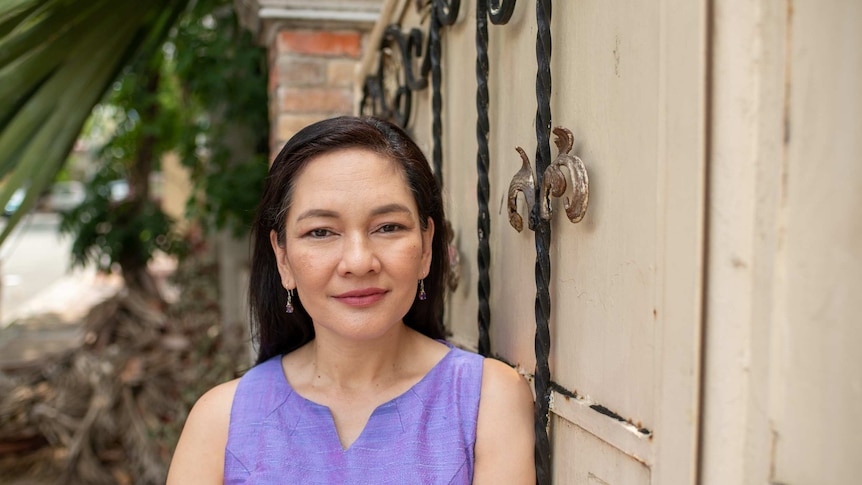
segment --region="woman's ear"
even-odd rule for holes
[[[422,230],[422,260],[420,277],[423,278],[429,274],[432,257],[432,244],[435,231],[435,226],[432,218],[428,217],[426,228]]]
[[[277,231],[271,229],[270,236],[270,241],[275,256],[277,267],[281,277],[282,286],[286,289],[289,290],[293,288],[293,280],[291,271],[288,263],[286,249],[279,244]]]

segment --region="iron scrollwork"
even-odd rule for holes
[[[516,0],[487,0],[487,8],[488,16],[492,23],[496,25],[502,25],[508,23],[514,11]]]
[[[378,48],[377,68],[375,74],[367,77],[364,81],[360,112],[365,115],[372,115],[389,119],[404,127],[409,123],[412,105],[412,93],[427,89],[429,73],[434,77],[435,67],[440,70],[439,30],[441,26],[453,25],[457,18],[460,7],[460,0],[418,0],[415,5],[418,11],[430,6],[431,20],[427,37],[428,43],[423,42],[423,32],[415,27],[405,34],[399,24],[391,24],[385,30]],[[422,58],[417,70],[414,60]]]
[[[386,30],[379,46],[378,69],[374,76],[368,76],[364,81],[362,98],[360,104],[360,114],[372,115],[389,119],[406,128],[410,120],[412,105],[412,92],[427,89],[429,72],[431,77],[433,118],[432,125],[433,146],[432,161],[436,179],[442,186],[442,101],[441,33],[442,27],[455,23],[460,9],[460,0],[417,0],[416,7],[420,11],[429,7],[430,19],[426,45],[418,76],[414,76],[413,61],[422,54],[423,35],[419,29],[413,29],[407,34],[402,33],[398,24],[392,24]]]
[[[427,80],[421,66],[419,78],[414,74],[413,59],[420,56],[422,52],[422,32],[418,29],[412,29],[406,36],[395,23],[386,28],[380,43],[376,74],[367,77],[364,84],[361,111],[365,115],[369,109],[372,114],[392,120],[404,128],[409,122],[412,106],[412,92],[427,88]]]
[[[433,0],[434,14],[441,26],[451,26],[456,22],[460,8],[460,0]]]

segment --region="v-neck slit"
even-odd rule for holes
[[[294,397],[303,401],[309,409],[317,409],[327,419],[327,434],[334,436],[338,446],[343,453],[348,453],[367,433],[369,428],[379,411],[387,407],[394,406],[400,427],[404,428],[403,420],[398,411],[398,402],[409,396],[414,396],[422,402],[422,394],[416,391],[433,378],[433,374],[445,365],[444,363],[453,353],[454,346],[447,342],[442,341],[448,348],[448,352],[426,372],[424,376],[403,392],[389,400],[377,405],[372,411],[359,433],[347,448],[344,447],[330,407],[311,400],[296,391],[290,383],[282,365],[283,383],[286,387],[290,397]],[[319,418],[314,412],[313,420]]]

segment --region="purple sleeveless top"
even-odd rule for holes
[[[284,376],[279,355],[249,370],[239,382],[233,402],[225,455],[224,484],[468,484],[472,482],[477,419],[484,357],[455,348],[448,344],[452,350],[408,391],[375,409],[361,434],[347,450],[342,449],[329,408],[310,401],[293,391]]]

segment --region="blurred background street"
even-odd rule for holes
[[[2,283],[0,307],[0,326],[5,327],[16,317],[35,310],[33,300],[51,287],[68,279],[83,278],[85,271],[79,270],[71,271],[69,265],[71,238],[67,236],[61,236],[57,230],[60,218],[57,213],[31,213],[22,220],[0,252],[0,269],[2,269]]]
[[[81,327],[82,319],[94,305],[116,294],[122,286],[121,277],[97,273],[93,268],[70,268],[69,259],[71,238],[58,232],[59,215],[55,213],[39,212],[28,214],[18,226],[0,253],[2,269],[2,305],[0,309],[0,368],[25,366],[45,356],[68,350],[80,345],[83,334]]]

